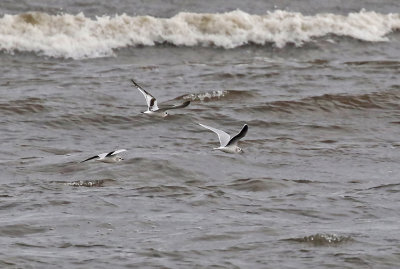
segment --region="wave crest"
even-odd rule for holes
[[[399,109],[400,91],[396,84],[389,89],[384,91],[361,94],[356,94],[352,95],[346,94],[326,94],[318,96],[305,97],[299,100],[289,100],[275,101],[257,106],[235,109],[236,111],[249,110],[256,112],[275,112],[282,113],[297,114],[300,112],[308,112],[323,111],[329,113],[334,111],[347,110],[384,109]]]
[[[302,243],[307,243],[316,246],[335,246],[353,241],[353,238],[349,236],[342,236],[334,234],[314,234],[316,235],[312,235],[298,238],[294,238],[286,239],[288,241],[292,241]]]
[[[40,55],[78,59],[111,56],[114,49],[140,45],[147,46],[153,46],[157,44],[166,43],[178,46],[215,46],[229,49],[248,44],[255,44],[260,45],[273,44],[281,48],[289,43],[300,46],[316,37],[320,37],[332,34],[350,37],[369,42],[388,41],[386,35],[391,32],[400,29],[400,14],[382,14],[371,11],[361,11],[357,13],[351,13],[346,16],[326,13],[312,16],[306,16],[300,13],[283,11],[279,10],[262,15],[253,15],[237,10],[225,13],[205,14],[182,12],[170,18],[158,18],[150,16],[129,16],[125,14],[112,16],[101,16],[94,19],[87,17],[82,13],[75,15],[67,14],[51,15],[46,13],[32,12],[14,15],[7,14],[0,18],[0,49],[12,53],[19,51],[35,52]]]

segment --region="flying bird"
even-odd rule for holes
[[[220,143],[220,147],[214,148],[214,150],[220,150],[227,153],[244,153],[243,149],[238,146],[237,145],[239,140],[243,138],[247,133],[248,129],[248,125],[246,123],[243,127],[239,133],[231,138],[230,135],[223,131],[200,123],[198,124],[216,133],[218,136]]]
[[[155,97],[145,90],[140,86],[132,79],[131,80],[133,84],[144,96],[148,107],[147,111],[142,112],[149,115],[150,115],[162,117],[166,117],[168,115],[167,110],[182,108],[187,107],[190,103],[190,101],[185,101],[184,103],[172,106],[170,106],[158,107],[157,101]]]
[[[82,163],[93,159],[106,163],[114,163],[122,161],[124,159],[120,156],[116,154],[126,151],[126,149],[119,149],[108,153],[102,153],[98,155],[91,157],[83,161],[80,162]]]

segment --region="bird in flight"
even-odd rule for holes
[[[147,111],[142,112],[149,115],[150,115],[162,117],[166,117],[168,114],[167,110],[182,108],[187,107],[190,103],[190,101],[185,101],[184,103],[172,106],[170,106],[158,107],[157,101],[155,97],[145,90],[132,79],[131,80],[133,84],[144,96],[148,107]]]
[[[238,146],[237,145],[239,140],[243,138],[247,133],[248,129],[248,125],[246,123],[243,127],[239,133],[231,138],[230,135],[223,131],[200,123],[198,124],[216,133],[218,136],[220,143],[220,147],[214,148],[216,150],[220,150],[224,152],[231,153],[244,153],[243,149]]]
[[[83,161],[80,162],[82,163],[93,159],[106,163],[114,163],[122,161],[124,159],[120,156],[116,154],[126,151],[126,149],[119,149],[108,153],[102,153],[98,155],[91,157]]]

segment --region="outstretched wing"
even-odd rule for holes
[[[118,154],[118,153],[126,151],[126,149],[119,149],[108,153],[105,157],[107,157]]]
[[[223,131],[206,125],[199,123],[199,125],[203,126],[203,127],[208,129],[216,133],[218,136],[220,143],[221,147],[225,147],[228,143],[230,139],[230,135]]]
[[[163,111],[174,109],[184,108],[188,106],[190,103],[190,101],[185,101],[184,103],[172,106],[164,106],[159,109]]]
[[[244,137],[247,133],[248,129],[248,125],[246,124],[245,124],[240,132],[231,139],[230,140],[227,144],[226,146],[232,145],[236,145],[240,139]]]
[[[148,108],[148,110],[155,111],[159,109],[158,107],[156,98],[150,94],[150,93],[145,90],[132,79],[131,80],[134,85],[144,96],[145,97]]]
[[[94,159],[99,158],[99,155],[98,155],[91,157],[85,160],[80,162],[81,163]]]

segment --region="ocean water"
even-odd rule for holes
[[[0,189],[0,268],[397,268],[400,263],[400,200],[399,196],[400,104],[400,13],[397,1],[269,1],[112,1],[5,1],[0,5]],[[141,113],[147,109],[143,95],[130,84],[132,78],[159,99],[159,104],[176,104],[190,99],[191,104],[184,109],[172,110],[167,118],[153,118]],[[229,154],[212,150],[220,144],[216,135],[197,123],[213,126],[235,135],[246,122],[250,130],[240,142],[244,154]],[[125,147],[122,163],[109,164],[94,161],[79,163],[91,156]]]

